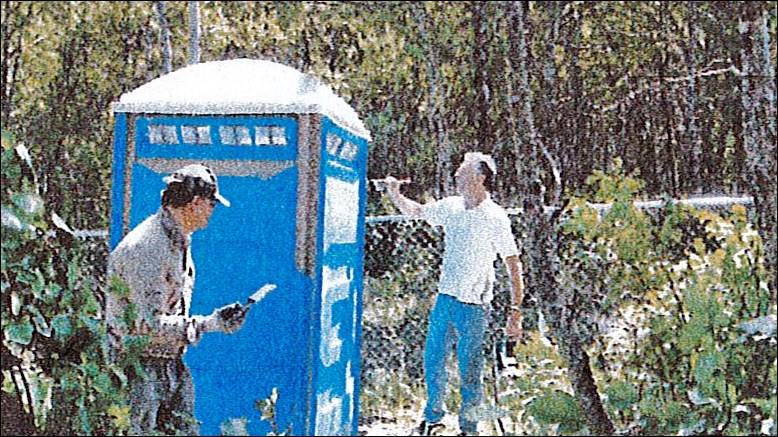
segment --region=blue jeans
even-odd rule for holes
[[[430,315],[424,355],[424,367],[427,392],[427,404],[425,408],[425,420],[429,423],[439,422],[445,415],[444,399],[448,380],[446,369],[446,359],[450,350],[455,342],[461,386],[462,402],[459,413],[459,421],[460,431],[473,434],[477,429],[478,420],[475,414],[483,399],[483,385],[482,370],[484,362],[483,341],[487,324],[488,310],[486,306],[463,303],[448,295],[438,294],[434,307]]]

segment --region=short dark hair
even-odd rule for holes
[[[198,177],[187,176],[181,181],[174,181],[169,183],[163,192],[161,202],[162,206],[167,206],[177,208],[182,207],[192,202],[194,198],[198,196],[207,199],[213,199],[216,191],[216,185],[210,183]]]
[[[479,161],[477,167],[481,175],[484,176],[484,186],[487,191],[491,193],[493,191],[494,179],[494,174],[491,169],[487,163],[483,161]]]

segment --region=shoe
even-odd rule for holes
[[[425,420],[423,420],[418,427],[418,435],[423,436],[430,436],[437,435],[437,432],[443,429],[444,425],[442,423],[438,422],[433,423],[429,423]]]
[[[460,432],[456,435],[459,436],[479,436],[479,432],[476,430],[471,430],[469,431],[460,429]]]

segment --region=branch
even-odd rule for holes
[[[663,83],[675,83],[689,81],[697,78],[723,74],[730,72],[739,77],[743,77],[743,74],[738,68],[731,64],[729,67],[701,72],[689,76],[664,78],[661,80],[656,80],[651,83],[650,86],[642,87],[635,91],[631,91],[628,93],[626,98],[601,108],[601,113],[611,112],[628,100],[632,100],[636,97],[648,91],[657,91],[661,88]]]
[[[562,176],[560,166],[558,161],[555,157],[542,142],[533,139],[533,143],[540,148],[543,154],[548,161],[553,175],[555,184],[554,193],[552,200],[552,204],[556,205],[561,200],[563,188],[562,185]]]

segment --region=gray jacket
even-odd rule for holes
[[[122,337],[128,334],[140,335],[149,334],[151,342],[146,352],[150,356],[169,358],[182,357],[187,345],[198,342],[201,332],[216,330],[210,316],[190,316],[189,312],[195,276],[195,270],[190,251],[191,237],[183,234],[177,223],[166,209],[161,209],[146,219],[129,233],[124,238],[110,254],[108,260],[108,278],[116,277],[124,282],[129,289],[129,296],[123,296],[119,293],[108,292],[106,298],[106,316],[111,334],[115,340],[111,344],[117,348]],[[137,317],[131,327],[124,323],[130,301],[135,305]]]

